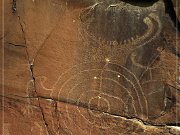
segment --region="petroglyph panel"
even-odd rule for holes
[[[142,7],[134,6],[125,2],[121,2],[114,4],[106,2],[98,2],[85,8],[76,9],[76,8],[67,10],[67,12],[71,11],[74,16],[66,16],[66,20],[71,20],[69,23],[70,26],[63,24],[64,27],[58,26],[64,30],[63,32],[57,29],[53,34],[60,33],[62,34],[56,40],[60,42],[50,45],[45,43],[44,47],[37,56],[34,64],[39,66],[34,67],[35,78],[36,76],[38,94],[42,96],[48,96],[53,99],[83,107],[88,108],[89,114],[93,117],[100,117],[102,113],[108,113],[112,115],[120,115],[130,117],[137,117],[144,120],[153,120],[154,118],[162,116],[167,110],[164,103],[165,97],[164,98],[165,86],[164,82],[168,80],[168,79],[162,70],[164,70],[163,63],[160,59],[161,53],[166,45],[161,33],[163,33],[163,20],[166,15],[164,14],[165,7],[163,3],[159,1],[148,7]],[[153,101],[155,96],[160,97],[157,103],[157,109],[153,110]],[[43,56],[48,51],[50,52],[48,56]],[[47,68],[41,67],[45,62]],[[156,96],[152,95],[156,92]],[[102,112],[99,115],[98,111]],[[67,36],[70,34],[74,36]]]
[[[170,131],[169,127],[163,125],[174,125],[180,122],[179,78],[178,70],[179,56],[180,56],[177,42],[179,38],[177,28],[175,24],[166,2],[160,0],[140,2],[135,2],[123,0],[38,0],[10,1],[6,1],[6,6],[11,5],[12,15],[5,19],[7,24],[4,37],[5,41],[5,90],[4,101],[0,108],[4,107],[5,119],[5,128],[3,132],[8,135],[14,133],[20,135],[30,134],[45,135],[118,135],[138,134],[143,135],[159,134],[169,135]],[[8,25],[12,17],[13,21],[13,32],[8,32],[12,25]],[[7,8],[6,13],[10,14],[10,8]],[[17,35],[13,36],[15,32]]]

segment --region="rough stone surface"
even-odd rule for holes
[[[175,11],[179,20],[180,20],[180,7],[179,9],[180,5],[180,2],[177,0],[173,0],[173,4],[174,4]]]
[[[178,27],[174,21],[174,16],[179,18],[178,9],[179,6],[175,0],[172,1],[172,5],[168,7],[167,2],[162,0],[141,2],[133,2],[129,0],[120,1],[120,0],[33,0],[6,0],[4,3],[4,33],[0,29],[3,43],[0,50],[4,50],[4,63],[1,62],[1,67],[4,66],[4,77],[1,84],[4,88],[1,94],[1,101],[0,111],[2,115],[3,127],[0,132],[6,135],[31,135],[107,135],[160,135],[179,134],[180,114],[180,94],[179,65],[180,48],[178,42],[180,38],[179,35]],[[170,13],[171,10],[174,14]]]

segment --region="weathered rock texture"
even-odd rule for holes
[[[1,37],[4,62],[0,62],[4,68],[4,77],[1,82],[3,89],[1,96],[1,111],[3,124],[0,132],[5,135],[77,135],[159,135],[180,134],[179,126],[180,124],[180,94],[179,65],[180,48],[178,43],[179,39],[179,18],[177,1],[163,1],[159,0],[153,1],[107,0],[4,0],[4,11],[1,16],[4,14],[4,32],[1,28]]]

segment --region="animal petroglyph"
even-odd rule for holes
[[[131,13],[132,9],[130,11],[129,8],[129,4],[123,5],[123,2],[114,5],[115,8],[106,9],[107,5],[105,4],[95,4],[96,8],[89,8],[82,12],[81,17],[83,27],[82,31],[84,39],[85,37],[95,41],[99,44],[101,44],[104,39],[107,43],[107,44],[111,43],[115,43],[119,45],[120,46],[124,45],[129,46],[129,45],[134,46],[139,46],[145,42],[147,42],[151,37],[152,39],[154,34],[156,37],[161,29],[161,27],[160,22],[158,16],[154,13],[152,12],[156,10],[156,5],[152,6],[151,8],[147,9],[136,7],[131,7],[135,13]],[[141,16],[142,12],[143,12],[148,15],[145,16]],[[140,28],[141,26],[142,31],[137,31],[139,26]],[[135,29],[131,27],[131,23],[133,23],[133,27],[137,28]],[[105,21],[107,23],[102,23]],[[107,7],[111,7],[113,6],[109,6]],[[130,17],[125,17],[128,16]],[[132,22],[129,21],[131,20]],[[111,27],[110,29],[108,28]]]

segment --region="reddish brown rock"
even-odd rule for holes
[[[5,3],[5,33],[1,36],[4,43],[4,75],[5,75],[3,84],[4,92],[0,95],[4,102],[1,102],[1,113],[4,114],[4,128],[0,132],[7,134],[35,134],[64,135],[68,134],[73,135],[114,135],[123,134],[146,135],[175,134],[179,132],[177,126],[180,123],[179,78],[178,68],[179,58],[178,32],[172,16],[167,9],[167,4],[160,0],[156,1],[142,3],[129,1],[109,1],[80,0],[74,1],[65,0],[39,1],[35,0],[13,1],[7,0]]]
[[[6,37],[4,38],[5,42],[6,42],[18,45],[25,45],[24,36],[22,31],[22,27],[20,23],[18,15],[13,13],[12,8],[12,2],[11,0],[7,0],[5,1],[4,2],[4,12],[3,12],[4,14],[1,13],[0,16],[3,17],[4,17],[0,23],[2,25],[0,26],[4,25],[4,33],[2,33],[2,27],[1,27],[0,31],[1,33],[1,37]],[[2,7],[3,5],[1,4],[0,6]]]
[[[36,99],[25,99],[16,97],[16,99],[15,99],[4,97],[3,100],[4,100],[3,104],[1,103],[0,109],[4,111],[1,111],[1,116],[0,120],[4,122],[3,124],[3,128],[1,128],[0,133],[6,135],[12,135],[10,134],[17,135],[29,135],[33,134],[34,135],[38,135],[42,134],[44,135],[48,135],[48,132],[44,121],[43,118],[41,110],[37,104],[36,106]],[[35,105],[31,104],[35,101]],[[1,99],[2,101],[2,96]],[[2,131],[3,129],[3,133]]]
[[[4,88],[4,95],[7,96],[14,95],[26,97],[32,95],[31,88],[33,84],[33,81],[31,76],[31,72],[29,67],[28,58],[27,54],[26,47],[22,45],[18,45],[10,43],[5,43],[4,46],[4,78],[4,82],[2,82],[2,78],[1,80],[1,84]],[[2,64],[1,62],[1,66],[2,68]],[[3,85],[2,83],[3,83],[5,84]]]
[[[128,134],[128,135],[132,134],[136,135],[153,134],[157,134],[157,135],[162,133],[166,135],[170,134],[169,133],[168,128],[160,128],[153,126],[144,125],[141,121],[139,121],[136,119],[129,119],[119,116],[115,116],[105,113],[103,113],[96,111],[89,110],[89,109],[76,106],[60,102],[56,102],[49,100],[41,100],[41,105],[43,106],[43,110],[47,113],[45,118],[48,123],[49,126],[51,130],[50,132],[53,134],[60,134],[64,135],[65,134],[92,135],[99,135],[101,134],[106,135],[111,134],[109,135],[124,134]],[[100,116],[101,117],[96,117],[96,116]]]

